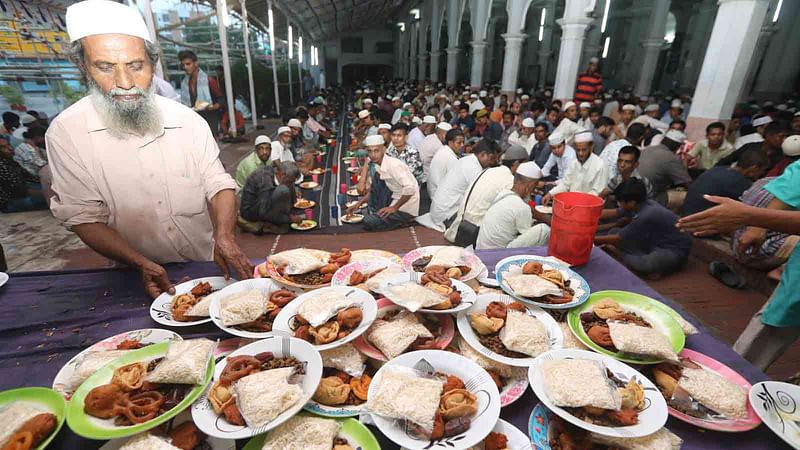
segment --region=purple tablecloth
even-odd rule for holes
[[[130,330],[160,326],[149,317],[149,301],[143,291],[138,272],[120,269],[91,270],[13,274],[10,281],[0,291],[0,390],[26,386],[50,386],[58,370],[72,357],[86,347],[106,337]],[[726,344],[713,336],[693,318],[684,313],[679,305],[661,296],[601,250],[595,249],[588,264],[576,269],[589,283],[593,291],[612,289],[635,292],[661,300],[681,313],[701,330],[701,334],[687,337],[686,347],[711,356],[737,371],[752,383],[768,379],[766,375],[741,358]],[[749,432],[733,434],[701,430],[670,417],[666,426],[684,439],[684,449],[782,449],[790,448],[763,425]],[[503,410],[501,416],[527,434],[528,418],[537,401],[529,389],[520,400]],[[220,274],[214,263],[187,263],[167,266],[170,275],[175,281],[185,276],[193,278]],[[103,441],[90,441],[77,437],[65,426],[51,445],[50,449],[97,449]],[[490,269],[502,258],[521,253],[544,254],[545,248],[530,249],[479,251],[479,256]],[[210,324],[174,330],[186,338],[205,336],[223,338],[227,336]],[[376,432],[384,449],[397,448]]]

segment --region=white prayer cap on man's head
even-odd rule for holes
[[[479,92],[479,97],[486,97],[487,95],[487,91],[483,90],[482,90],[480,91]]]
[[[523,100],[527,100],[531,98],[530,97],[528,94],[525,94],[520,97],[522,101]]]
[[[523,89],[521,88],[517,88],[516,90],[516,94],[521,94],[523,93]]]
[[[587,102],[582,102],[579,104],[579,108],[584,109],[590,109],[591,107],[591,103]]]
[[[430,115],[427,115],[423,117],[423,119],[422,123],[427,124],[436,124],[437,122],[435,117]]]
[[[683,109],[683,104],[680,99],[675,98],[670,104],[670,108],[678,108]]]
[[[786,111],[788,108],[789,107],[785,104],[778,104],[776,107],[777,110],[782,111]]]
[[[770,116],[766,115],[755,119],[754,121],[753,119],[752,125],[755,127],[759,127],[765,125],[766,125],[772,122],[772,118]]]
[[[405,109],[411,106],[412,106],[412,104],[408,102],[407,102],[403,104],[402,108]]]
[[[590,63],[597,64],[599,63],[599,58],[595,56],[590,58]]]
[[[362,90],[360,89],[358,89],[354,92],[357,94],[362,94]]]
[[[35,116],[26,113],[21,116],[20,120],[21,124],[25,125],[29,124],[34,123],[38,120]]]
[[[604,99],[610,99],[612,98],[612,94],[608,93],[604,93],[603,96]]]
[[[552,132],[548,138],[548,140],[549,144],[553,146],[555,145],[559,145],[565,141],[565,139],[563,135],[559,132]]]
[[[800,116],[800,111],[798,111],[794,113],[794,115],[795,117]]]
[[[524,119],[523,118],[522,125],[523,127],[530,128],[534,128],[535,126],[535,122],[532,118],[528,117]]]
[[[291,132],[291,128],[287,126],[283,126],[278,128],[277,133],[279,135],[285,133],[289,133]]]
[[[659,106],[656,104],[649,104],[645,107],[644,111],[647,112],[657,111],[659,110]]]
[[[374,101],[370,98],[367,98],[362,101],[364,103],[368,103],[372,104],[373,102]]]
[[[358,118],[360,119],[364,119],[366,118],[370,115],[370,111],[365,109],[358,112]]]
[[[417,125],[422,124],[422,119],[417,116],[414,116],[412,119],[412,123],[417,124]]]
[[[770,107],[774,105],[775,104],[771,101],[765,101],[763,104],[764,107]]]
[[[678,130],[673,129],[669,129],[665,134],[665,138],[669,139],[680,144],[683,144],[687,137],[684,133]]]
[[[474,94],[474,93],[469,96],[472,99],[476,99],[478,98],[477,94]]]
[[[591,132],[589,131],[584,131],[577,133],[574,137],[574,141],[577,143],[589,142],[593,142],[593,136]]]
[[[387,123],[380,123],[382,124],[378,125],[378,129],[380,130],[382,129],[391,130],[391,125]]]
[[[453,103],[453,106],[459,106],[461,105],[461,101],[457,100],[456,99]]]
[[[519,165],[516,173],[522,176],[533,179],[538,179],[542,178],[542,174],[541,170],[535,162],[531,161],[527,161]]]
[[[793,135],[788,137],[783,141],[782,146],[783,153],[787,156],[796,156],[800,155],[800,135]]]
[[[630,104],[626,104],[622,106],[622,110],[625,111],[635,111],[636,109],[636,107],[634,105]]]
[[[271,143],[270,139],[268,136],[264,135],[260,135],[256,137],[254,145],[257,146],[264,143],[269,144]]]
[[[544,95],[548,97],[551,96],[551,91],[549,90],[545,90],[544,93]]]
[[[302,124],[299,119],[293,118],[289,120],[287,124],[289,127],[302,128]]]
[[[603,100],[599,98],[595,98],[594,101],[595,104],[602,104]]]
[[[435,127],[438,129],[445,131],[449,131],[452,129],[452,125],[447,122],[441,122]]]
[[[149,32],[143,18],[137,9],[118,3],[106,0],[88,0],[70,5],[66,11],[66,28],[71,43],[85,37],[104,34],[122,34],[140,38],[148,42],[152,42]]]
[[[462,95],[468,95],[470,94],[469,91],[464,91],[463,90]]]
[[[385,145],[384,139],[382,136],[378,135],[370,135],[365,138],[364,143],[365,146],[372,146]]]
[[[572,107],[576,107],[576,104],[572,101],[567,101],[563,106],[563,111],[567,111],[568,109]]]
[[[394,96],[391,101],[393,102],[396,101],[400,101],[401,99],[400,97],[396,96]]]

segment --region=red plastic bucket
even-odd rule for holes
[[[548,255],[554,256],[573,265],[583,265],[589,260],[599,220],[604,203],[603,199],[594,195],[576,192],[566,192],[555,194],[553,202],[553,212],[548,249]]]

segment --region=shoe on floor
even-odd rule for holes
[[[734,272],[732,268],[723,262],[719,261],[714,261],[709,264],[709,270],[710,274],[727,286],[736,289],[742,289],[746,286],[746,282],[744,278]]]

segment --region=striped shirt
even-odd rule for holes
[[[591,73],[585,72],[578,75],[575,96],[575,101],[578,102],[584,102],[582,101],[590,102],[594,100],[595,96],[602,88],[602,75],[598,72]]]

